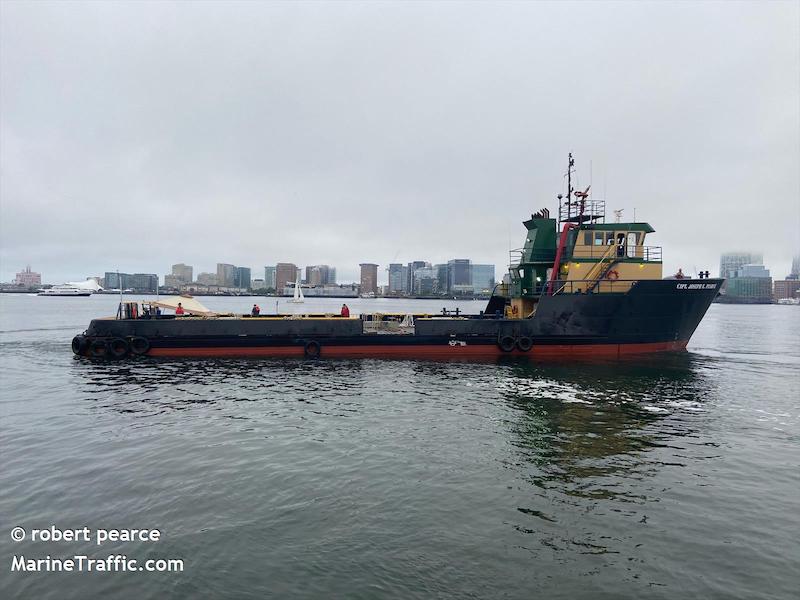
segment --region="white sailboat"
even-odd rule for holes
[[[304,303],[304,297],[302,292],[300,278],[298,273],[294,290],[294,296],[290,302],[295,303]]]

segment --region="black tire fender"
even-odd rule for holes
[[[121,338],[114,338],[108,341],[108,352],[111,357],[117,359],[121,359],[128,355],[129,351],[129,346],[127,341]]]
[[[150,349],[150,345],[149,341],[145,338],[141,337],[132,337],[129,343],[130,350],[132,354],[139,355],[143,355],[147,353]]]
[[[304,354],[305,358],[313,358],[311,359],[319,358],[321,351],[321,345],[317,340],[307,341],[304,345]]]
[[[523,352],[527,352],[530,351],[533,345],[533,342],[531,338],[526,336],[522,336],[517,340],[516,344],[518,349]]]
[[[75,355],[81,355],[85,353],[88,344],[86,338],[82,335],[78,335],[73,338],[71,344],[72,350]]]
[[[515,346],[515,340],[512,336],[508,335],[501,335],[498,339],[498,345],[503,352],[510,352],[514,350]]]
[[[95,339],[89,345],[89,355],[94,358],[105,358],[108,354],[107,346],[105,340]]]

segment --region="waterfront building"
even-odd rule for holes
[[[297,266],[292,263],[277,263],[276,268],[276,284],[275,288],[279,291],[283,290],[288,285],[294,285],[296,281],[298,270]]]
[[[388,268],[388,294],[393,295],[398,295],[406,293],[408,289],[406,280],[407,278],[407,267],[399,263],[391,263]]]
[[[132,275],[127,273],[117,272],[105,272],[104,277],[105,289],[129,289],[133,287],[132,283]]]
[[[453,259],[447,262],[447,275],[446,290],[448,295],[459,295],[472,294],[473,289],[472,282],[472,276],[471,261],[468,259]]]
[[[182,263],[178,263],[171,266],[171,273],[173,277],[177,278],[177,281],[184,283],[188,283],[192,282],[193,278],[193,267]],[[165,278],[165,285],[166,283],[166,276]]]
[[[413,293],[414,285],[414,274],[417,269],[421,268],[425,268],[426,266],[430,266],[430,263],[423,261],[415,261],[408,263],[407,267],[406,278],[406,291],[409,293]]]
[[[437,270],[429,264],[425,267],[417,268],[414,273],[414,277],[413,292],[415,295],[426,296],[434,295],[440,293],[440,281],[437,276]]]
[[[236,269],[235,265],[224,263],[217,263],[216,279],[219,286],[224,287],[234,287],[234,284]]]
[[[37,287],[41,286],[41,274],[32,271],[30,266],[28,265],[25,269],[17,273],[15,279],[14,285],[26,287]]]
[[[772,279],[769,277],[736,277],[729,280],[726,293],[721,299],[730,303],[771,303],[772,299]]]
[[[266,289],[276,289],[276,266],[264,266],[264,285]]]
[[[204,286],[212,286],[217,285],[217,278],[216,273],[202,272],[197,275],[197,283]]]
[[[800,278],[794,279],[788,277],[784,280],[776,280],[774,283],[774,298],[777,300],[791,298],[797,298],[800,294]]]
[[[770,303],[773,295],[772,282],[769,271],[761,264],[746,264],[739,267],[727,281],[725,294],[721,297],[721,301],[732,303]]]
[[[236,267],[234,272],[234,276],[233,287],[240,289],[249,290],[251,287],[251,272],[250,268],[244,267]]]
[[[747,252],[730,252],[721,255],[720,264],[720,277],[727,279],[735,277],[738,270],[745,265],[756,264],[763,264],[763,254]]]
[[[159,278],[157,274],[136,273],[131,276],[131,283],[130,287],[139,292],[152,293],[156,293],[159,283]]]
[[[306,267],[305,282],[309,285],[313,286],[335,284],[336,274],[335,268],[331,267],[328,265],[312,265]]]
[[[477,295],[482,295],[491,294],[495,285],[495,265],[491,264],[472,264],[472,281],[473,293]]]
[[[265,281],[260,278],[256,278],[252,280],[252,289],[255,290],[260,290],[265,289]]]
[[[377,294],[377,271],[378,265],[373,263],[360,263],[361,272],[360,281],[362,295],[367,293]]]

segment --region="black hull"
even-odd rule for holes
[[[118,354],[127,355],[119,341],[147,340],[139,343],[140,353],[156,356],[280,356],[471,357],[510,354],[523,354],[542,357],[552,355],[618,356],[622,354],[682,350],[720,289],[723,280],[640,280],[625,294],[562,294],[541,297],[534,317],[527,319],[494,318],[487,315],[453,317],[417,318],[414,333],[365,333],[361,319],[325,318],[219,318],[101,319],[93,320],[76,350],[77,354],[102,356],[101,345],[116,339]]]

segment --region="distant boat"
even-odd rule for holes
[[[294,290],[294,294],[293,298],[288,302],[297,303],[304,303],[304,297],[302,292],[300,278],[298,274],[296,281]]]
[[[80,297],[87,297],[92,295],[95,290],[83,287],[70,283],[51,286],[51,288],[39,290],[37,295],[42,296]]]
[[[782,298],[777,300],[777,304],[786,305],[800,305],[800,299],[794,298]]]
[[[374,292],[367,292],[369,293],[364,293],[360,294],[360,297],[364,299],[372,299],[376,298],[376,296]]]

